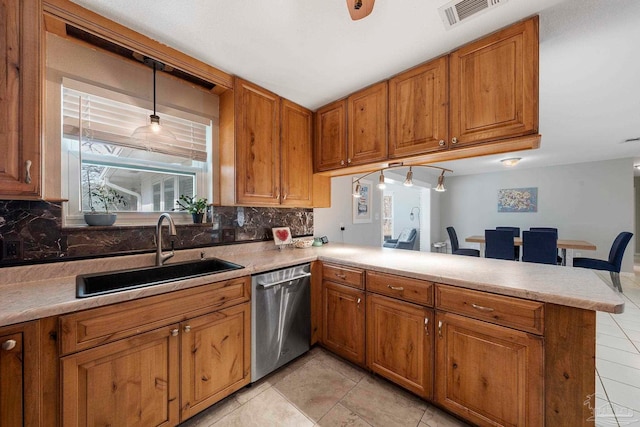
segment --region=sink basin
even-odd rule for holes
[[[184,262],[165,265],[126,270],[80,275],[76,276],[76,298],[82,298],[150,286],[173,281],[244,268],[243,266],[215,258],[208,258],[201,260]]]

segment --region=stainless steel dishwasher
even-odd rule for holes
[[[251,381],[254,382],[309,350],[310,346],[310,264],[305,264],[252,276],[252,314]]]

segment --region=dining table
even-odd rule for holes
[[[597,249],[596,245],[590,242],[582,240],[562,239],[557,239],[557,248],[561,250],[562,258],[562,266],[566,265],[567,255],[567,249],[576,250],[595,250]],[[465,238],[465,242],[474,243],[479,243],[481,247],[481,256],[484,256],[485,235],[473,235]],[[522,246],[522,237],[514,237],[514,246]]]

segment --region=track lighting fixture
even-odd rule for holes
[[[446,191],[444,186],[445,172],[454,172],[451,170],[437,166],[427,165],[414,165],[409,167],[405,180],[403,184],[409,187],[413,186],[413,167],[423,167],[441,170],[441,174],[438,178],[437,185],[434,191],[442,192]],[[403,167],[402,163],[395,163],[379,170],[378,188],[382,190],[382,189],[386,188],[384,172],[385,170],[396,169]],[[368,173],[352,181],[354,188],[352,195],[355,199],[361,197],[360,193],[361,187],[360,180],[370,175],[378,172],[377,170]]]

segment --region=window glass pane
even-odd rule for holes
[[[174,184],[175,180],[172,178],[163,180],[164,188],[164,211],[171,211],[175,207],[175,203],[176,197],[174,193],[174,189],[175,185]]]
[[[153,211],[160,211],[161,203],[161,185],[160,183],[156,183],[152,185],[153,199]]]

